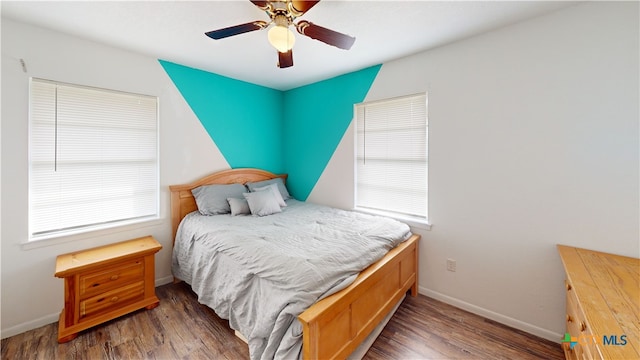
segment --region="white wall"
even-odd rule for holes
[[[420,292],[558,342],[564,332],[564,273],[555,245],[559,243],[636,257],[640,256],[639,231],[639,35],[638,2],[588,2],[563,10],[409,57],[383,64],[366,100],[373,100],[427,91],[429,101],[429,211],[432,231],[414,230],[423,236],[420,246]],[[308,200],[348,208],[353,204],[353,133],[353,123]],[[457,259],[457,272],[446,272],[446,258]]]
[[[156,59],[144,56],[9,20],[2,18],[2,98],[1,163],[2,167],[1,224],[1,290],[2,338],[56,321],[63,306],[63,280],[53,277],[56,255],[146,235],[153,235],[164,247],[156,256],[156,284],[172,281],[170,266],[171,238],[168,185],[192,181],[209,172],[230,168]],[[22,245],[28,238],[28,89],[29,77],[34,77],[158,96],[160,106],[159,135],[160,153],[161,220],[141,225],[68,238],[66,242],[56,241],[44,242],[35,247]],[[23,71],[18,59],[24,59],[28,72]]]

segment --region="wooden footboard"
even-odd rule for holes
[[[388,313],[407,291],[411,290],[411,296],[417,296],[418,272],[418,247],[419,235],[413,235],[410,239],[399,245],[379,261],[369,267],[359,275],[355,282],[345,289],[316,303],[298,317],[303,326],[303,359],[343,359],[350,355]]]

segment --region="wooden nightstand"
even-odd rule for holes
[[[57,256],[55,277],[64,278],[65,294],[65,305],[59,317],[58,342],[63,343],[74,339],[80,331],[142,308],[152,309],[160,303],[155,294],[154,255],[163,247],[151,236],[150,236]]]

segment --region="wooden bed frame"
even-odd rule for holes
[[[367,337],[410,289],[411,296],[417,296],[418,276],[418,250],[419,234],[414,236],[394,248],[383,258],[365,269],[350,286],[314,304],[298,317],[303,327],[303,359],[343,359],[350,355]],[[178,226],[183,217],[198,208],[190,190],[202,185],[256,182],[280,177],[286,181],[287,175],[277,175],[263,170],[246,168],[226,170],[214,173],[189,184],[170,186],[171,198],[171,216],[174,242]]]

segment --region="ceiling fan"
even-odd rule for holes
[[[270,1],[259,1],[249,0],[256,6],[265,12],[271,18],[269,22],[260,20],[207,32],[204,34],[216,40],[252,31],[265,29],[272,25],[268,32],[268,41],[278,50],[278,68],[284,68],[293,66],[292,48],[295,42],[295,35],[288,27],[294,25],[298,33],[336,47],[347,50],[353,45],[355,38],[317,25],[305,20],[294,21],[316,5],[320,1],[300,1],[292,0]]]

